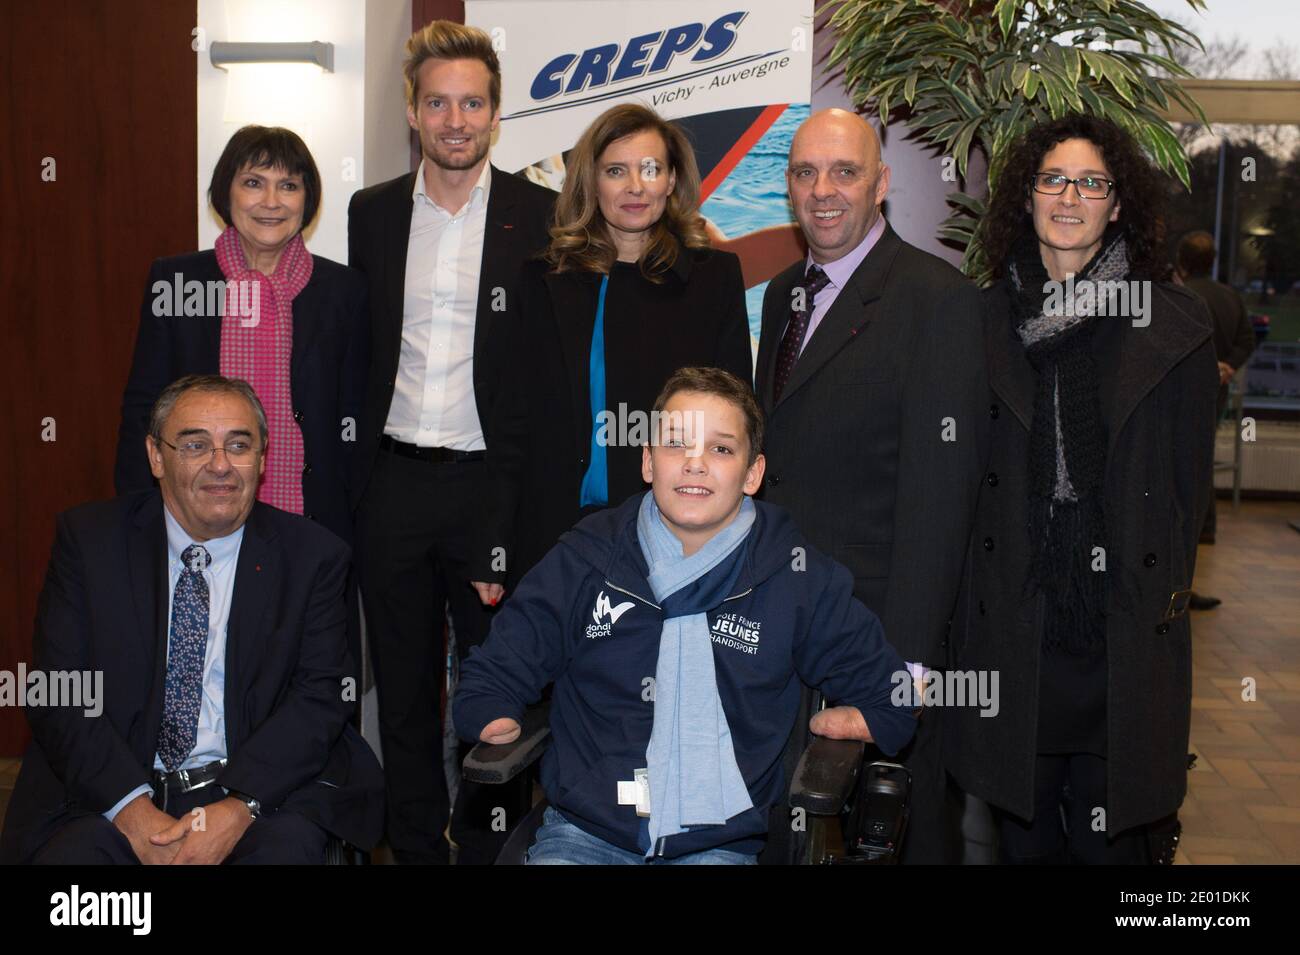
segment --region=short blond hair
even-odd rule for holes
[[[406,44],[407,57],[403,64],[407,101],[412,110],[416,110],[418,72],[427,59],[477,59],[486,66],[490,74],[489,98],[493,113],[499,108],[501,99],[501,73],[499,60],[487,32],[448,20],[434,20],[410,36]]]

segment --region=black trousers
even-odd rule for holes
[[[905,765],[913,776],[908,824],[898,862],[905,865],[961,865],[963,853],[961,822],[963,807],[961,791],[949,778],[942,761],[942,740],[943,724],[941,708],[933,708],[921,714],[913,740],[892,760]],[[874,758],[891,759],[877,752]],[[869,753],[875,748],[868,746]]]
[[[324,864],[327,836],[323,829],[300,814],[288,811],[266,813],[250,826],[222,864]],[[59,828],[31,859],[32,864],[51,865],[139,864],[139,860],[125,835],[103,815],[98,813],[76,816]],[[195,809],[225,798],[226,792],[214,784],[170,798],[165,811],[178,820]]]
[[[1035,810],[1033,820],[1027,822],[1000,810],[995,810],[1000,836],[1000,859],[1003,864],[1068,864],[1145,865],[1151,861],[1147,838],[1147,826],[1141,826],[1113,835],[1097,824],[1105,819],[1096,812],[1106,808],[1107,762],[1103,757],[1088,753],[1038,755],[1035,766]]]
[[[377,688],[380,731],[387,791],[387,839],[397,861],[414,864],[447,864],[450,850],[445,834],[450,816],[461,863],[490,864],[506,839],[506,830],[527,811],[525,783],[483,787],[461,782],[455,813],[451,815],[444,767],[442,701],[445,684],[444,624],[449,607],[460,659],[486,638],[492,618],[469,583],[468,561],[485,480],[484,462],[436,463],[413,460],[381,449],[358,515],[357,560]]]
[[[1217,509],[1216,502],[1217,494],[1212,486],[1206,518],[1200,536],[1200,543],[1215,544],[1217,526]],[[1223,419],[1228,400],[1228,386],[1221,386],[1216,403],[1216,434],[1217,432],[1217,423]]]

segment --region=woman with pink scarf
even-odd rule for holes
[[[257,498],[280,509],[310,517],[351,543],[350,469],[368,362],[364,281],[358,272],[307,251],[302,233],[315,219],[321,200],[321,180],[313,159],[302,139],[289,129],[247,126],[234,133],[215,166],[208,194],[213,208],[226,226],[212,249],[156,260],[145,289],[133,362],[124,393],[115,474],[118,494],[152,486],[145,450],[148,413],[156,397],[171,382],[185,375],[216,373],[249,381],[265,408],[269,427],[265,472]]]

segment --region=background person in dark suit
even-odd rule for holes
[[[766,500],[786,506],[811,543],[852,571],[855,595],[882,619],[886,637],[910,664],[941,670],[948,657],[947,640],[980,479],[980,461],[988,417],[978,292],[956,269],[900,240],[879,212],[890,182],[873,127],[852,113],[832,108],[808,118],[793,138],[787,174],[791,202],[809,246],[808,256],[772,279],[765,295],[755,386],[768,417]],[[903,862],[948,862],[960,860],[957,796],[949,789],[940,758],[940,713],[923,712],[915,739],[901,756],[913,775],[912,815],[902,854]]]
[[[1216,254],[1213,237],[1209,232],[1199,231],[1190,233],[1181,240],[1177,252],[1177,264],[1184,286],[1197,294],[1208,306],[1214,325],[1213,336],[1219,375],[1219,389],[1216,404],[1216,421],[1222,418],[1228,402],[1229,381],[1246,363],[1256,346],[1254,329],[1242,298],[1233,287],[1210,278]],[[1199,542],[1211,544],[1215,542],[1217,527],[1216,496],[1211,492],[1205,524]],[[1220,598],[1193,593],[1189,606],[1196,610],[1212,609],[1221,603]]]
[[[646,490],[640,466],[642,447],[653,437],[649,416],[662,382],[682,366],[715,366],[750,382],[752,359],[740,264],[736,255],[711,249],[699,210],[700,181],[691,144],[680,129],[640,104],[620,104],[603,113],[583,133],[569,156],[565,186],[556,206],[556,221],[545,255],[525,265],[504,339],[508,354],[498,438],[488,452],[498,494],[496,529],[505,527],[510,581],[518,581],[581,516]]]
[[[358,447],[358,565],[378,690],[380,734],[389,790],[388,839],[398,862],[447,863],[448,790],[442,765],[443,626],[449,605],[460,656],[485,639],[491,619],[469,581],[495,581],[490,541],[501,537],[485,529],[483,456],[494,440],[493,420],[502,374],[496,352],[521,262],[544,246],[553,192],[492,168],[487,155],[499,122],[500,67],[489,37],[480,30],[436,20],[409,38],[404,66],[410,127],[419,133],[423,157],[417,172],[359,191],[349,209],[349,264],[363,272],[370,287],[372,362]],[[490,829],[491,810],[506,799],[497,786],[478,804],[472,784],[462,783],[452,830],[463,862],[491,863],[504,836]],[[483,585],[482,602],[499,600],[502,588]]]
[[[1212,476],[1215,358],[1205,306],[1190,291],[1154,279],[1161,272],[1158,204],[1167,186],[1129,133],[1105,119],[1075,113],[1030,129],[1008,154],[981,227],[984,247],[1000,278],[987,292],[986,333],[992,419],[986,485],[981,489],[966,579],[954,625],[957,668],[1000,673],[1000,712],[992,719],[965,707],[948,712],[945,755],[957,782],[995,808],[1004,863],[1142,864],[1172,860],[1177,812],[1186,791],[1192,684],[1191,635],[1186,606]],[[1125,299],[1109,299],[1097,290],[1101,281],[1131,288]]]
[[[323,863],[327,832],[367,849],[376,844],[382,829],[382,774],[371,750],[347,722],[352,706],[344,700],[342,681],[347,669],[343,590],[348,571],[348,550],[336,537],[306,520],[254,501],[268,440],[265,414],[251,388],[243,381],[206,376],[184,378],[162,391],[152,415],[146,455],[160,488],[81,506],[61,515],[37,618],[34,667],[46,673],[102,671],[102,714],[67,704],[27,707],[33,733],[0,836],[0,862],[67,863]]]

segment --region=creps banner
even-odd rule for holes
[[[605,110],[621,102],[640,102],[679,124],[693,142],[702,180],[702,207],[716,246],[739,254],[745,276],[751,333],[756,342],[765,282],[801,255],[783,175],[793,130],[807,116],[811,85],[813,37],[813,0],[771,0],[741,4],[731,0],[677,0],[617,3],[576,0],[467,0],[464,20],[492,36],[502,67],[501,131],[492,153],[493,164],[558,190],[564,182],[565,155],[588,125]]]

